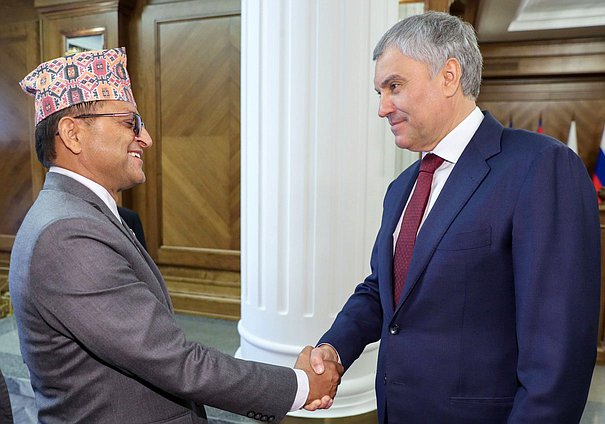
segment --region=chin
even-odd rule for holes
[[[395,143],[398,148],[404,149],[408,150],[412,152],[423,152],[423,143],[415,139],[411,139],[407,137],[403,136],[395,136]]]
[[[395,139],[395,143],[398,148],[411,150],[410,147],[411,147],[409,142],[407,139],[400,137],[396,137]]]
[[[129,186],[123,189],[126,190],[137,186],[144,183],[146,180],[145,174],[141,176],[138,176],[134,178],[131,179],[128,185]]]

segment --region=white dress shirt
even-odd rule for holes
[[[116,201],[104,187],[92,180],[74,172],[57,166],[51,166],[48,171],[61,174],[71,178],[79,182],[84,185],[96,194],[107,206],[118,219],[118,220],[122,221],[119,215]]]
[[[431,189],[427,205],[419,227],[419,231],[440,193],[453,169],[463,152],[480,125],[484,117],[483,114],[477,106],[463,121],[442,139],[432,151],[428,152],[422,152],[422,157],[429,153],[433,153],[444,159],[443,163],[434,173],[431,185]],[[393,253],[395,249],[404,214],[411,197],[411,194],[407,200],[406,204],[393,235]],[[415,188],[415,183],[412,192]]]
[[[116,201],[104,187],[97,183],[81,175],[69,170],[56,166],[51,166],[48,171],[61,174],[71,178],[79,182],[84,185],[96,194],[108,207],[117,218],[122,221],[119,215]],[[297,392],[292,407],[289,411],[295,411],[301,409],[304,405],[307,399],[309,392],[309,382],[306,374],[303,370],[295,369],[297,381]]]

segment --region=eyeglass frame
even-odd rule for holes
[[[142,130],[144,127],[144,122],[139,114],[135,112],[120,112],[116,113],[110,113],[88,114],[84,114],[72,117],[78,119],[92,118],[101,117],[117,117],[132,116],[134,123],[132,129],[136,137],[140,137]]]

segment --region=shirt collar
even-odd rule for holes
[[[95,193],[107,206],[116,217],[121,221],[118,211],[116,202],[109,192],[104,187],[92,180],[74,172],[58,166],[51,166],[48,172],[54,172],[72,178],[85,186]]]
[[[464,150],[479,127],[484,118],[483,112],[476,106],[472,112],[440,141],[431,153],[433,153],[454,164],[458,161]],[[423,152],[423,157],[430,152]]]

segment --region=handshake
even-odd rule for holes
[[[298,357],[294,367],[305,372],[309,381],[309,393],[304,407],[306,410],[313,411],[319,409],[326,409],[331,407],[344,370],[343,366],[338,363],[338,356],[335,350],[329,345],[322,345],[316,348],[307,345],[301,352]]]

